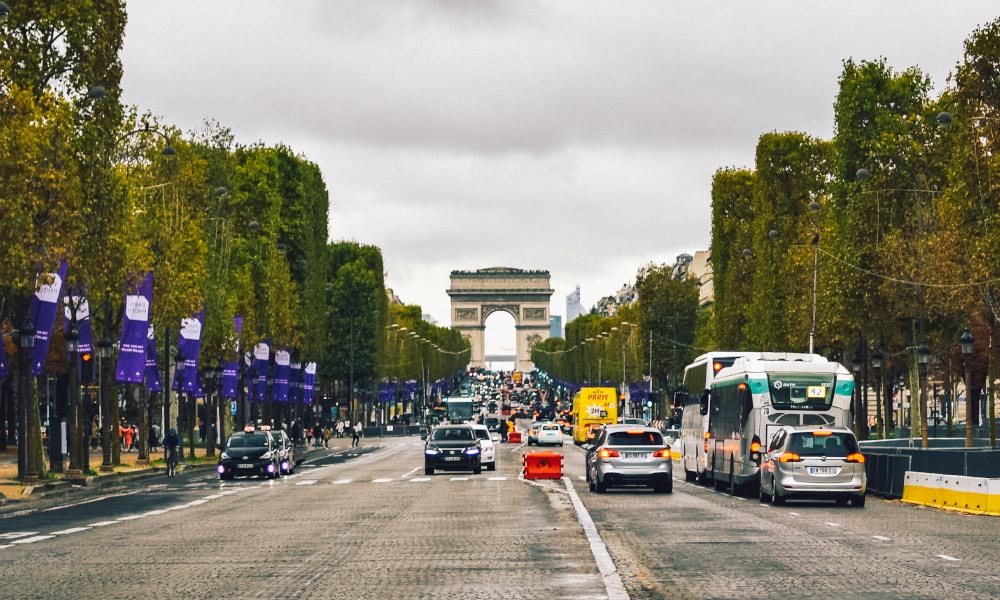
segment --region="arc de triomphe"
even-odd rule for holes
[[[484,331],[487,318],[496,311],[505,311],[514,317],[517,335],[516,342],[516,370],[529,371],[535,369],[530,357],[532,347],[540,341],[549,337],[549,308],[550,298],[554,291],[550,286],[550,275],[548,271],[533,271],[501,267],[471,271],[452,271],[450,278],[451,316],[452,328],[461,332],[471,342],[471,354],[470,367],[485,367]]]

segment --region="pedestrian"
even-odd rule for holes
[[[329,442],[331,435],[331,428],[328,426],[323,429],[323,446],[329,449]]]
[[[98,441],[100,437],[100,430],[99,419],[96,417],[91,426],[91,448],[96,451],[98,447]]]
[[[119,432],[122,437],[122,442],[124,452],[131,452],[132,443],[133,443],[132,431],[131,426],[123,425],[119,427]]]
[[[140,445],[139,434],[137,425],[133,424],[130,426],[132,442],[131,448],[136,451],[137,451]]]
[[[161,431],[160,426],[155,421],[151,427],[150,438],[150,447],[151,451],[156,451],[158,448]]]
[[[351,430],[352,432],[352,442],[351,447],[355,447],[359,446],[359,443],[362,432],[362,423],[359,421],[355,423],[355,424]]]
[[[337,438],[342,438],[344,434],[344,424],[342,420],[337,422],[336,430],[336,434]]]
[[[317,447],[321,445],[322,435],[322,426],[318,421],[313,428],[312,433],[313,435],[312,444]]]
[[[499,425],[499,431],[501,438],[501,442],[504,443],[508,442],[508,433],[509,429],[507,420],[502,420]]]
[[[121,445],[121,450],[126,452],[128,451],[128,447],[126,443],[126,436],[127,424],[124,417],[122,417],[118,428],[120,445]]]

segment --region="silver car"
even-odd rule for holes
[[[650,486],[658,493],[671,493],[673,485],[671,449],[659,431],[655,428],[630,425],[608,425],[599,431],[594,442],[584,445],[586,452],[586,477],[591,492],[604,493],[609,487],[635,485]]]
[[[858,508],[865,505],[866,479],[864,460],[853,432],[845,427],[786,426],[777,431],[762,458],[760,473],[760,501],[781,505],[789,498],[834,499],[838,505],[844,505],[849,501]]]

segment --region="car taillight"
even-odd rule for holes
[[[751,452],[759,452],[761,448],[761,445],[759,441],[754,441],[753,443],[752,441],[750,448]]]
[[[852,453],[847,456],[846,461],[847,462],[863,464],[865,461],[863,454],[859,453]]]
[[[620,457],[620,453],[616,450],[611,449],[607,448],[602,448],[599,452],[598,457],[604,459],[614,457]]]
[[[671,457],[671,450],[669,446],[662,449],[653,452],[652,456],[661,458],[670,459]]]
[[[784,452],[780,457],[780,462],[799,462],[802,460],[799,455],[791,452]]]

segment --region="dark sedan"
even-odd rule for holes
[[[426,440],[424,452],[425,464],[425,474],[432,475],[436,469],[445,470],[464,470],[471,471],[475,474],[481,474],[481,446],[478,438],[470,425],[445,425],[434,428]]]

